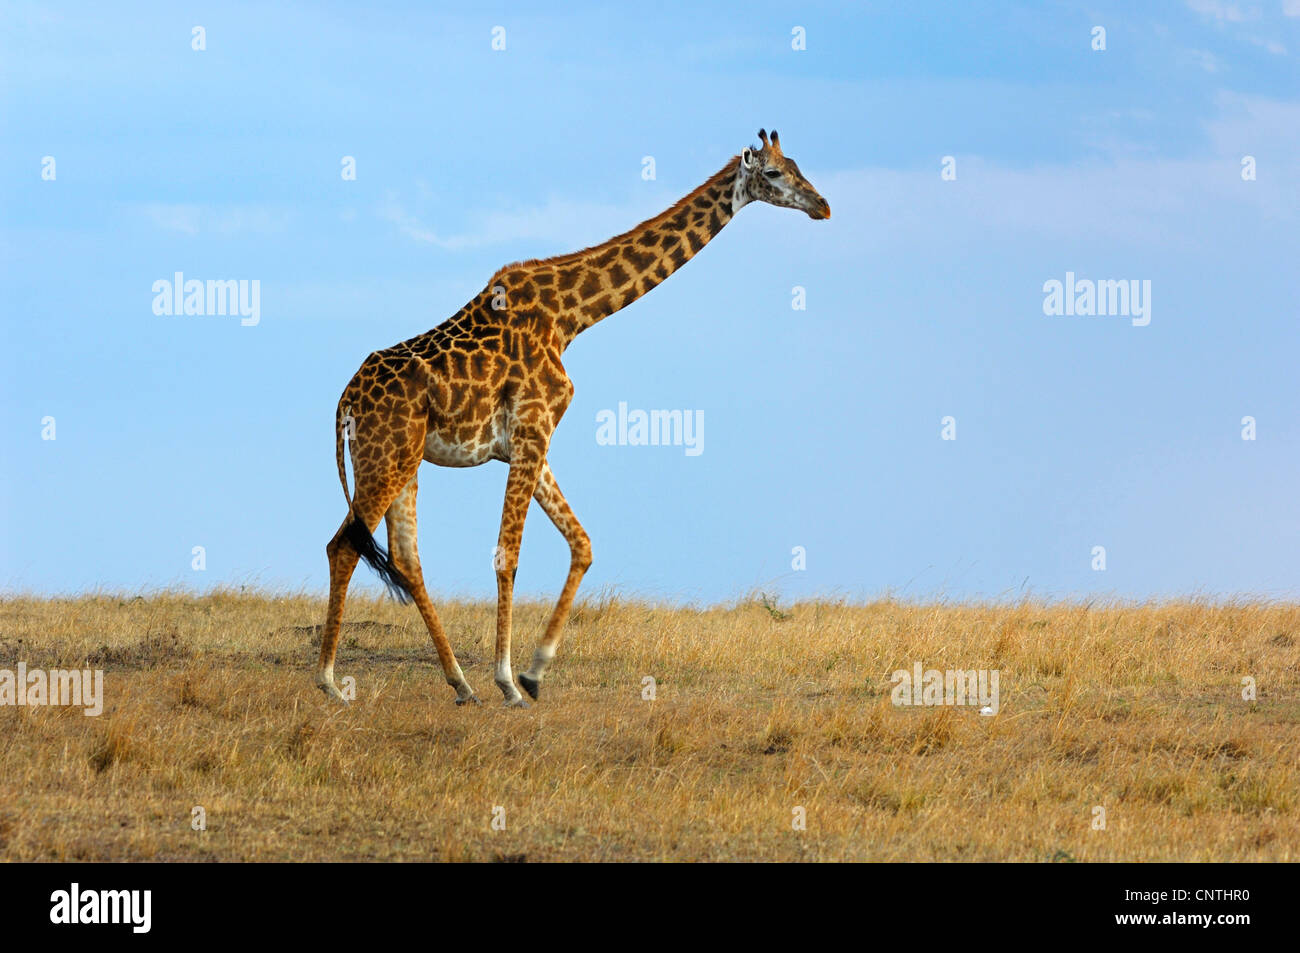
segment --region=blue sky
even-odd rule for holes
[[[834,209],[830,222],[751,205],[672,280],[576,340],[564,359],[578,392],[551,445],[551,467],[593,540],[595,561],[582,590],[708,603],[762,590],[789,599],[817,596],[936,598],[1258,596],[1295,599],[1300,588],[1300,430],[1296,362],[1300,349],[1300,0],[1183,3],[630,5],[618,12],[581,4],[442,8],[432,4],[152,4],[122,15],[99,4],[6,4],[2,16],[3,438],[0,588],[28,593],[244,585],[325,589],[324,545],[345,514],[333,460],[333,411],[341,390],[366,354],[438,325],[478,291],[499,265],[597,243],[670,205],[770,127]],[[488,596],[506,468],[495,463],[471,470],[422,469],[420,551],[430,590],[444,596]],[[155,315],[152,284],[180,271],[188,278],[259,281],[261,318]],[[596,415],[619,406],[702,412],[705,449],[598,445]],[[1151,281],[1151,318],[1044,315],[1044,284],[1078,278]],[[536,507],[526,527],[517,590],[553,596],[567,569],[567,546]],[[356,157],[356,180],[341,177],[342,157]],[[942,418],[955,418],[956,440],[942,440]]]

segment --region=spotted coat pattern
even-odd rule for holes
[[[424,585],[416,544],[416,478],[421,461],[449,467],[469,467],[496,460],[510,464],[495,561],[498,591],[495,679],[508,705],[527,706],[511,673],[510,640],[514,576],[529,501],[535,500],[571,545],[571,567],[529,669],[518,680],[534,698],[555,651],[579,584],[592,559],[590,541],[561,492],[546,460],[550,439],[575,393],[561,358],[576,335],[646,294],[694,256],[752,199],[801,208],[814,218],[829,217],[829,207],[780,150],[778,138],[760,133],[763,149],[747,149],[701,186],[661,214],[600,245],[558,257],[520,262],[503,268],[455,315],[431,330],[368,356],[344,389],[336,413],[338,471],[346,494],[345,446],[351,453],[355,483],[344,524],[328,545],[331,586],[316,683],[331,697],[341,698],[334,681],[333,668],[348,583],[360,556],[345,532],[354,516],[373,534],[381,520],[387,523],[390,555],[426,623],[446,677],[460,703],[477,700],[462,673]]]

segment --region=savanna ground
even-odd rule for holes
[[[1108,607],[1025,603],[1009,606],[802,603],[779,607],[757,600],[704,611],[598,597],[578,606],[538,704],[528,711],[504,710],[490,674],[494,606],[471,602],[439,604],[453,646],[485,706],[457,709],[416,610],[353,593],[336,672],[356,679],[356,701],[349,709],[331,705],[312,684],[323,602],[315,597],[230,593],[0,600],[0,668],[101,668],[106,704],[99,718],[68,708],[0,707],[0,858],[11,860],[832,860],[927,861],[1297,860],[1300,848],[1300,605],[1180,603]],[[896,707],[890,675],[919,661],[928,669],[998,669],[1001,708],[991,717],[972,707]],[[516,607],[515,661],[527,663],[550,606],[539,602]],[[206,812],[206,831],[191,829],[196,805]],[[1256,700],[1241,696],[1247,675],[1257,684]],[[642,698],[646,675],[655,678],[655,700]],[[806,831],[793,828],[796,807],[806,812]]]

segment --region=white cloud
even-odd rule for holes
[[[140,207],[140,211],[157,227],[166,231],[173,231],[191,235],[198,235],[201,210],[198,205],[150,203]]]
[[[187,203],[145,203],[136,206],[136,210],[160,229],[193,236],[201,233],[210,233],[225,237],[247,234],[269,234],[284,231],[293,214],[282,208],[259,205],[231,206],[217,206]]]
[[[937,161],[931,170],[874,168],[808,173],[835,210],[836,238],[847,254],[899,244],[969,243],[973,246],[993,241],[1104,239],[1119,244],[1186,246],[1222,239],[1217,230],[1225,217],[1248,212],[1263,221],[1294,220],[1300,207],[1300,180],[1272,173],[1248,184],[1239,178],[1242,155],[1288,155],[1300,152],[1300,104],[1221,93],[1216,101],[1217,115],[1202,123],[1206,144],[1199,155],[1180,158],[1153,156],[1149,147],[1115,138],[1106,159],[1022,167],[971,156],[958,156],[958,181],[942,182]],[[622,206],[552,197],[538,206],[483,213],[472,231],[442,233],[409,211],[392,194],[379,213],[412,239],[453,251],[505,243],[528,242],[519,257],[542,257],[600,243],[664,209],[690,188],[673,190],[660,187]],[[774,218],[752,229],[782,228]],[[1150,115],[1139,110],[1122,113],[1140,118]]]
[[[395,194],[391,193],[379,208],[378,213],[381,218],[397,226],[401,233],[418,242],[434,244],[444,247],[450,247],[417,218],[400,205]]]
[[[1243,22],[1248,17],[1238,4],[1216,0],[1187,0],[1187,6],[1195,12],[1220,22]],[[1251,19],[1256,15],[1254,11],[1250,11]]]
[[[1287,55],[1287,49],[1283,44],[1276,40],[1270,38],[1254,36],[1248,36],[1247,38],[1251,43],[1264,49],[1268,52],[1275,55]]]
[[[379,216],[395,225],[401,233],[416,241],[449,250],[461,250],[509,242],[530,241],[538,245],[537,256],[575,249],[602,242],[661,211],[680,196],[655,189],[654,195],[625,205],[596,203],[553,197],[540,206],[486,212],[479,216],[477,227],[468,231],[444,233],[428,224],[424,218],[410,211],[394,193],[390,193],[378,209]]]
[[[922,171],[868,169],[809,175],[834,208],[838,242],[858,256],[866,250],[909,244],[977,247],[995,241],[1049,240],[1055,242],[1103,240],[1126,246],[1167,247],[1209,246],[1222,241],[1222,222],[1249,216],[1258,224],[1294,223],[1300,204],[1300,181],[1275,172],[1248,183],[1239,177],[1243,155],[1292,155],[1300,148],[1300,103],[1277,102],[1225,94],[1219,97],[1220,115],[1204,124],[1207,145],[1200,155],[1182,159],[1125,154],[1108,160],[1018,168],[972,156],[957,156],[957,181],[942,182],[938,165]]]
[[[1220,114],[1204,124],[1214,154],[1224,156],[1237,156],[1250,152],[1267,150],[1280,155],[1295,155],[1300,152],[1300,102],[1280,101],[1223,93],[1216,100]]]
[[[1203,50],[1193,49],[1188,51],[1189,56],[1196,65],[1207,72],[1214,73],[1220,71],[1220,64],[1217,58],[1213,54]]]

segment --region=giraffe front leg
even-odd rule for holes
[[[498,601],[495,672],[494,679],[503,694],[506,707],[528,708],[529,704],[516,687],[512,672],[511,649],[512,598],[515,563],[511,558],[509,570],[497,569]],[[498,562],[504,566],[507,561],[499,548],[498,553]]]
[[[503,693],[506,706],[526,708],[528,703],[516,686],[512,672],[511,653],[512,601],[518,556],[526,514],[545,458],[546,442],[517,437],[511,441],[511,460],[497,549],[494,558],[498,589],[498,602],[494,680]]]
[[[560,595],[541,640],[536,650],[529,670],[519,675],[519,682],[533,699],[537,699],[545,672],[555,655],[579,585],[592,560],[590,540],[562,494],[548,464],[544,464],[540,473],[534,497],[568,542],[571,550],[570,568]]]

